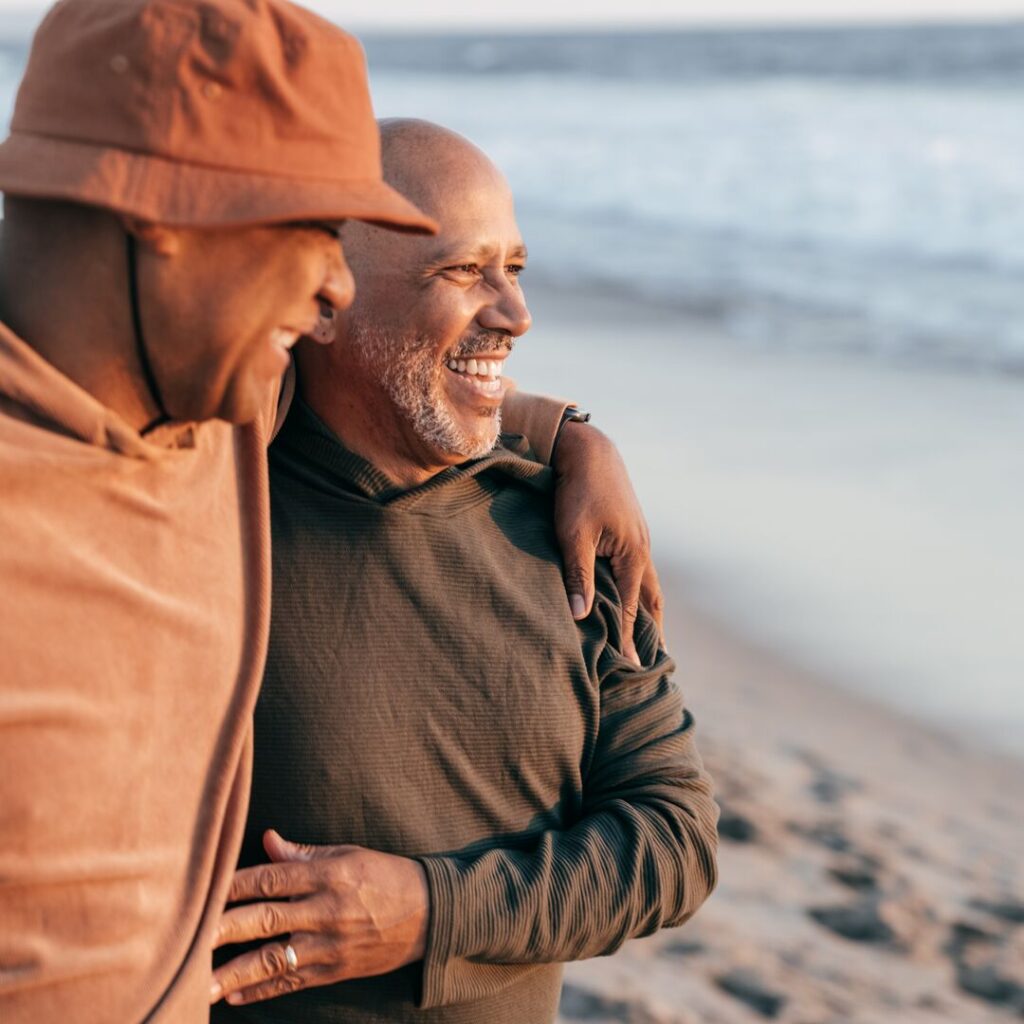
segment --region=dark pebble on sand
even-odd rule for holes
[[[829,822],[819,822],[812,825],[808,825],[801,823],[793,823],[789,826],[792,831],[834,852],[841,853],[848,853],[853,851],[853,845],[839,823]]]
[[[718,826],[718,831],[721,838],[741,843],[748,843],[756,841],[758,837],[758,829],[751,819],[733,810],[726,805],[720,804],[720,816]]]
[[[961,962],[957,967],[957,983],[963,991],[996,1005],[1004,1005],[1020,1011],[1024,1011],[1024,987],[1018,982],[1001,974],[993,964],[969,965]]]
[[[896,938],[893,930],[881,917],[876,903],[872,901],[865,901],[857,904],[809,908],[807,912],[811,918],[827,929],[851,941],[877,944],[890,943]]]
[[[662,950],[663,953],[681,956],[692,956],[697,955],[706,951],[706,947],[704,944],[694,940],[682,940],[666,945]]]
[[[1000,920],[1013,924],[1024,924],[1024,903],[1013,899],[1003,899],[995,900],[975,899],[970,901],[970,906]]]
[[[824,768],[810,784],[811,793],[818,801],[824,804],[837,804],[847,795],[857,791],[861,788],[859,783],[855,780]]]
[[[956,921],[951,925],[949,941],[944,950],[955,958],[960,957],[967,948],[981,944],[997,944],[1000,937],[970,922]]]
[[[735,969],[715,978],[715,982],[722,990],[746,1004],[766,1018],[776,1018],[786,1004],[786,996],[769,988],[756,973],[745,969]]]
[[[857,891],[875,891],[879,888],[877,875],[871,868],[864,866],[843,865],[830,867],[827,871],[831,877],[843,885]]]

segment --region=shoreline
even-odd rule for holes
[[[687,601],[823,679],[946,731],[980,751],[990,744],[1020,758],[1019,736],[1024,729],[1024,646],[1013,609],[1024,607],[1024,542],[1014,510],[1024,506],[1024,410],[1020,380],[1002,375],[965,374],[841,353],[752,345],[727,336],[713,323],[654,302],[637,302],[616,294],[558,290],[531,282],[526,292],[536,323],[513,353],[511,371],[522,387],[570,396],[594,413],[595,423],[617,441],[650,522],[658,564],[685,580]]]
[[[692,600],[684,577],[675,571],[661,571],[666,598],[666,642],[677,663],[677,675],[687,696],[704,705],[718,720],[708,731],[732,742],[755,741],[749,729],[763,730],[768,723],[779,737],[835,722],[836,728],[808,734],[807,749],[855,765],[859,771],[875,777],[871,759],[881,753],[921,755],[906,766],[907,775],[895,781],[885,771],[873,779],[877,783],[887,782],[915,794],[934,776],[937,761],[947,760],[976,781],[1000,782],[1000,789],[1018,789],[1019,831],[1024,840],[1024,760],[982,742],[974,732],[957,733],[947,725],[923,719],[828,677],[768,644],[748,635],[740,625]],[[851,735],[854,728],[868,730],[890,748],[903,744],[903,751],[866,748]],[[749,722],[749,713],[736,705],[741,698],[750,700],[757,712],[756,722]],[[784,712],[788,721],[779,721]]]

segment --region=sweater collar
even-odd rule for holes
[[[502,434],[497,447],[482,457],[443,470],[422,484],[410,489],[403,489],[369,461],[347,448],[341,440],[300,397],[296,396],[272,452],[283,453],[317,469],[318,475],[352,496],[394,509],[437,514],[450,514],[485,501],[500,485],[500,477],[514,478],[540,490],[551,490],[553,480],[550,469],[534,461],[526,439],[518,435]]]

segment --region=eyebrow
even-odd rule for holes
[[[473,246],[469,245],[462,247],[456,242],[438,248],[432,255],[432,262],[441,263],[457,258],[465,262],[464,257],[477,261],[485,261],[498,252],[499,246],[487,244]],[[509,258],[525,260],[527,256],[527,247],[521,242],[513,246],[507,254]]]

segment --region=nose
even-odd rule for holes
[[[484,329],[503,332],[515,337],[519,337],[528,331],[532,323],[532,318],[517,280],[506,278],[501,286],[494,289],[493,300],[483,307],[477,315],[477,321]]]
[[[317,299],[336,311],[346,310],[353,302],[355,295],[355,281],[345,258],[341,244],[340,242],[330,246],[331,252]]]

